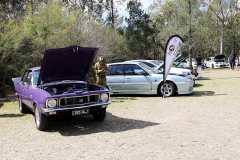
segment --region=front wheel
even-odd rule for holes
[[[43,130],[47,127],[47,116],[43,114],[42,113],[40,109],[39,109],[37,105],[35,105],[34,110],[35,123],[38,130],[42,131]]]
[[[93,113],[92,114],[94,118],[94,120],[99,121],[103,121],[105,119],[106,113],[106,108],[104,108],[98,111],[96,111]]]
[[[160,94],[166,96],[164,97],[169,97],[174,95],[176,92],[176,88],[174,84],[170,82],[167,82],[163,84],[160,86]]]
[[[214,65],[212,63],[212,68],[214,68]]]
[[[29,111],[29,110],[23,102],[22,104],[22,101],[20,97],[18,98],[19,104],[19,109],[21,113],[28,113]]]

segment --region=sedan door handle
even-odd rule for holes
[[[125,79],[129,79],[131,78],[127,78]]]

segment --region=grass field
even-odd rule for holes
[[[240,159],[240,98],[239,93],[240,75],[240,71],[234,71],[228,69],[207,69],[203,70],[203,79],[196,80],[196,84],[194,88],[194,93],[190,95],[184,95],[167,98],[163,98],[156,96],[117,96],[111,97],[112,104],[108,107],[105,122],[94,122],[92,116],[66,117],[51,120],[46,131],[42,132],[37,130],[35,126],[33,114],[21,114],[18,109],[18,103],[0,103],[0,159],[125,159],[162,159],[166,160],[173,159],[209,160]]]

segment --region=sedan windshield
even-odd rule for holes
[[[155,73],[154,72],[154,70],[150,67],[147,65],[143,63],[139,63],[139,67],[140,66],[145,70],[149,72],[151,74]]]
[[[33,84],[36,85],[37,85],[39,76],[40,70],[36,70],[35,72],[34,70],[34,75]]]

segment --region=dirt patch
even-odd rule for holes
[[[211,159],[240,159],[240,150],[239,146],[240,142],[240,109],[239,92],[238,88],[240,77],[240,71],[233,71],[229,69],[205,69],[202,74],[204,78],[196,81],[195,92],[190,95],[181,95],[168,98],[163,98],[156,96],[120,96],[110,97],[113,103],[108,107],[106,120],[102,123],[93,121],[92,116],[66,117],[51,120],[47,130],[43,132],[38,131],[35,126],[33,114],[20,114],[18,110],[18,103],[4,103],[0,109],[0,151],[1,159],[158,159],[196,159],[200,160]]]

